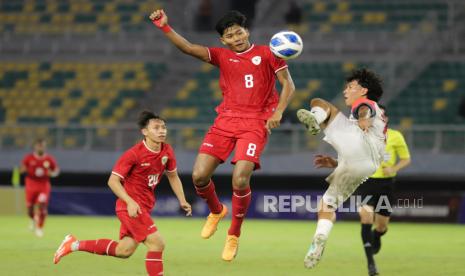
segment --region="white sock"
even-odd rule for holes
[[[315,236],[321,234],[328,238],[330,232],[333,226],[333,222],[331,220],[325,219],[319,219],[317,223],[317,228],[315,232]]]
[[[76,241],[72,243],[71,246],[71,250],[73,251],[77,251],[79,248],[79,241]]]
[[[310,112],[313,113],[315,117],[318,124],[320,124],[325,121],[328,115],[327,115],[326,111],[322,108],[318,106],[313,106]]]

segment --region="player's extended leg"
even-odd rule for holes
[[[73,235],[69,234],[65,238],[55,253],[54,258],[54,263],[57,264],[61,259],[63,257],[73,252],[78,251],[83,251],[88,252],[93,254],[104,255],[112,256],[120,258],[127,258],[133,254],[139,244],[132,238],[127,236],[123,238],[118,242],[113,240],[108,239],[86,240],[77,240]]]
[[[335,208],[325,203],[323,199],[319,203],[318,219],[317,226],[312,242],[308,251],[304,259],[304,266],[307,268],[312,268],[316,266],[320,260],[324,251],[325,245],[328,238],[331,230],[336,218]]]
[[[314,135],[318,133],[323,129],[335,118],[339,111],[334,105],[320,98],[316,98],[311,100],[310,105],[312,110],[300,109],[297,112],[297,116],[300,122],[304,124],[310,133]]]
[[[30,189],[30,188],[26,183],[25,192],[25,198],[26,202],[27,214],[30,218],[31,220],[30,224],[29,229],[34,232],[37,226],[38,217],[36,216],[35,207],[35,203],[37,199],[39,193],[36,192]]]
[[[45,223],[45,220],[47,216],[48,212],[48,205],[46,202],[42,202],[38,204],[37,219],[37,223],[34,231],[35,231],[36,236],[41,237],[44,235],[43,231],[43,227]]]
[[[379,214],[375,214],[375,228],[373,231],[373,253],[376,254],[380,251],[381,245],[381,236],[382,236],[386,233],[388,229],[388,225],[390,218],[391,217]]]
[[[241,227],[251,201],[250,179],[252,175],[255,165],[252,161],[240,160],[236,162],[233,173],[232,185],[233,189],[232,202],[232,219],[226,240],[222,255],[222,259],[226,261],[232,261],[235,257],[237,255],[239,238],[241,233]]]
[[[373,256],[374,252],[373,251],[373,243],[372,226],[374,219],[374,210],[372,206],[368,205],[364,205],[359,208],[359,212],[361,223],[361,235],[364,248],[368,264],[368,270],[370,276],[374,275],[378,275],[377,268]]]
[[[164,241],[158,231],[149,235],[148,235],[144,243],[147,246],[148,250],[145,261],[146,269],[149,276],[154,276],[163,275],[163,261],[162,254],[165,247]]]
[[[215,191],[215,186],[211,178],[213,173],[220,163],[219,159],[211,155],[203,153],[199,153],[195,162],[192,176],[196,191],[199,196],[205,200],[210,210],[210,213],[204,226],[201,232],[201,237],[207,239],[215,233],[219,222],[227,213],[227,209],[225,205],[221,204]]]
[[[28,203],[27,208],[27,213],[29,218],[31,219],[29,228],[31,231],[35,231],[37,223],[37,220],[35,214],[35,206],[33,204],[29,205]]]

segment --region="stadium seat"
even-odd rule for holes
[[[108,124],[115,124],[125,118],[129,111],[135,107],[137,100],[143,98],[146,92],[163,73],[165,65],[153,63],[102,63],[96,64],[90,63],[58,62],[52,63],[48,62],[36,63],[3,63],[0,67],[0,122],[12,124],[21,123],[32,124],[44,134],[44,128],[40,125],[56,124],[61,126],[76,125],[91,125],[97,122]],[[69,147],[82,146],[84,134],[82,130],[65,133],[62,142]],[[13,133],[8,131],[4,134],[20,144],[22,140],[14,140],[22,133]],[[195,115],[195,110],[186,110],[182,115],[189,118]]]
[[[104,32],[117,33],[123,30],[134,32],[141,31],[151,27],[149,24],[144,24],[144,17],[150,11],[161,7],[157,0],[125,1],[119,2],[92,0],[73,1],[69,0],[55,0],[43,1],[25,0],[23,1],[3,1],[0,7],[0,29],[10,32],[21,34],[33,34],[38,32],[48,34],[60,34],[69,32],[79,34],[92,34],[99,31]]]

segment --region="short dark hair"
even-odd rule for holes
[[[367,89],[368,89],[367,98],[376,102],[378,102],[383,94],[382,81],[375,73],[364,68],[352,72],[346,79],[347,82],[351,82],[355,80],[357,81],[359,85]]]
[[[222,36],[227,28],[229,28],[234,25],[239,25],[240,27],[247,28],[247,19],[245,15],[238,11],[234,10],[232,10],[225,14],[217,23],[215,27],[216,31]]]
[[[160,120],[164,122],[165,122],[165,120],[159,116],[150,111],[147,110],[143,110],[139,115],[138,120],[138,125],[140,129],[142,129],[146,128],[150,120],[154,119],[156,120]]]

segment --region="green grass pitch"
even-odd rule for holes
[[[202,240],[199,235],[203,220],[190,218],[155,218],[156,223],[167,244],[164,256],[165,275],[215,275],[367,275],[366,263],[360,237],[360,225],[354,222],[338,222],[333,229],[322,260],[314,270],[306,270],[303,266],[303,259],[315,228],[315,221],[298,221],[248,220],[244,223],[238,256],[234,262],[226,263],[220,258],[229,221],[222,221],[217,232],[210,240]],[[73,233],[79,239],[118,238],[119,223],[116,217],[98,217],[52,216],[47,219],[44,238],[37,238],[27,229],[29,221],[26,217],[2,216],[0,231],[0,275],[145,275],[144,259],[146,250],[144,245],[140,245],[135,254],[129,260],[78,252],[65,256],[57,266],[52,263],[53,253],[67,233]],[[465,227],[458,225],[392,223],[388,234],[384,237],[382,250],[376,257],[377,265],[382,275],[465,275],[464,251],[465,245]]]

